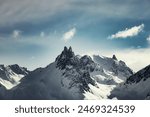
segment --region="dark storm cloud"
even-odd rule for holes
[[[9,25],[14,24],[20,22],[30,22],[32,21],[34,23],[38,22],[39,20],[43,20],[48,17],[53,15],[62,9],[65,9],[67,6],[67,0],[62,0],[58,2],[59,1],[51,0],[18,0],[1,0],[0,9],[0,17],[1,15],[0,24],[3,25]]]
[[[79,0],[74,0],[73,5],[79,9],[84,10],[88,12],[93,14],[94,13],[98,15],[100,15],[109,17],[114,18],[131,18],[136,19],[134,18],[143,19],[148,18],[149,20],[150,12],[150,7],[149,0],[123,0],[125,1],[119,0],[94,0],[96,1],[90,0],[85,0],[87,1]]]
[[[127,1],[116,0],[112,1],[112,0],[85,0],[58,0],[19,0],[0,0],[0,16],[1,16],[0,20],[0,24],[1,26],[6,25],[10,25],[22,22],[28,22],[37,23],[40,21],[48,20],[46,19],[60,14],[59,13],[62,11],[67,11],[72,10],[73,12],[80,11],[81,11],[89,15],[94,13],[98,15],[103,15],[111,17],[140,18],[149,18],[150,16],[150,5],[148,0],[125,0]]]

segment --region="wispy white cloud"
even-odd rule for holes
[[[20,36],[22,32],[21,30],[14,30],[12,34],[12,37],[16,39],[18,39]]]
[[[149,35],[146,40],[148,41],[149,44],[150,42],[150,35]]]
[[[40,37],[43,37],[41,38],[45,37],[45,32],[41,32],[40,35]]]
[[[67,32],[63,35],[63,40],[66,42],[72,39],[76,33],[76,28],[73,28]]]
[[[124,38],[136,36],[142,31],[143,31],[144,27],[144,24],[140,24],[142,25],[131,27],[133,28],[128,28],[130,29],[126,28],[125,30],[117,32],[117,33],[112,35],[107,38],[111,39],[116,39],[120,38],[118,39]]]

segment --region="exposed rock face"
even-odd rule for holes
[[[64,47],[64,49],[60,55],[56,58],[57,66],[58,67],[61,69],[65,69],[67,65],[76,65],[78,62],[78,58],[76,57],[75,56],[74,52],[72,52],[72,48],[70,46],[69,50],[67,47]]]
[[[117,58],[114,54],[112,58],[115,60],[117,60]]]
[[[114,54],[113,58],[104,57],[95,55],[93,57],[94,62],[99,64],[102,68],[108,71],[111,71],[112,72],[117,76],[125,81],[126,79],[127,78],[132,75],[133,75],[133,71],[125,64],[126,63],[120,60],[119,62],[117,59]]]
[[[27,74],[31,71],[27,70],[27,68],[23,67],[18,66],[20,65],[15,64],[13,65],[9,65],[10,69],[17,74],[27,75]]]
[[[112,91],[110,97],[117,97],[117,99],[124,100],[143,100],[148,99],[149,101],[150,97],[150,65],[146,67],[136,73],[132,75],[128,78],[127,79],[125,83],[117,87],[113,90]]]
[[[4,66],[5,65],[0,65],[0,84],[4,86],[5,88],[10,89],[18,84],[19,84],[20,80],[25,76],[31,72],[29,71],[25,68],[23,67],[18,66],[20,65],[15,64],[14,65]]]
[[[137,83],[141,81],[141,80],[145,80],[144,81],[148,79],[149,77],[150,79],[150,65],[148,65],[148,66],[139,71],[133,75],[128,78],[126,83]]]
[[[70,83],[72,87],[73,86],[75,85],[79,87],[81,92],[84,92],[84,90],[89,90],[89,88],[88,84],[90,84],[95,85],[95,84],[94,80],[91,79],[89,71],[93,71],[94,70],[94,66],[95,64],[92,59],[91,57],[86,55],[80,58],[77,56],[75,56],[74,52],[73,52],[71,47],[69,47],[69,49],[66,47],[64,47],[64,49],[61,54],[57,57],[55,62],[56,62],[57,65],[55,66],[62,70],[64,70],[63,76],[64,75],[66,77],[71,77],[73,82]]]

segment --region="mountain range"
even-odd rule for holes
[[[135,73],[127,66],[125,62],[118,60],[114,54],[112,57],[113,58],[96,55],[91,56],[85,55],[83,56],[77,55],[76,56],[71,47],[65,47],[61,54],[56,57],[56,60],[44,68],[38,68],[32,71],[27,70],[27,68],[21,67],[17,64],[8,66],[0,65],[0,99],[9,100],[69,100],[76,100],[107,99],[112,99],[127,100],[131,99],[133,100],[142,99],[140,100],[146,99],[150,99],[150,65]]]

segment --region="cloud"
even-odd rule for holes
[[[149,35],[146,40],[148,41],[149,44],[150,42],[150,35]]]
[[[119,18],[136,19],[147,19],[150,15],[150,8],[149,10],[150,5],[148,4],[148,0],[143,0],[143,2],[142,2],[139,0],[128,0],[120,2],[120,0],[114,0],[116,1],[108,0],[94,0],[96,1],[90,0],[85,0],[87,1],[81,0],[74,0],[76,4],[75,4],[78,10],[79,9],[85,10],[89,13],[96,14],[100,15],[100,17],[105,16],[113,18]],[[141,8],[143,9],[138,9]],[[132,16],[131,14],[132,12]]]
[[[119,17],[124,18],[145,19],[150,18],[150,9],[149,1],[147,0],[143,0],[143,3],[139,0],[128,0],[120,2],[120,0],[110,1],[112,0],[94,0],[96,1],[88,0],[85,1],[83,0],[41,0],[16,0],[0,0],[0,16],[4,16],[0,18],[0,26],[5,25],[5,26],[10,25],[12,25],[24,22],[31,22],[36,23],[41,21],[42,20],[51,19],[51,17],[62,14],[63,13],[71,10],[80,13],[88,14],[90,17],[90,14],[95,14],[101,16],[99,17],[105,16],[113,18],[117,18]]]
[[[111,39],[116,39],[121,38],[119,39],[124,38],[136,36],[142,31],[143,31],[144,27],[144,24],[142,24],[138,26],[135,26],[129,29],[127,27],[125,30],[117,32],[117,33],[112,35],[107,38]]]
[[[16,39],[18,39],[20,36],[22,32],[21,30],[14,30],[12,34],[12,37]]]
[[[37,32],[42,29],[44,32],[44,28],[51,27],[49,28],[54,28],[54,26],[57,30],[59,26],[60,27],[64,28],[67,24],[73,25],[70,23],[76,23],[80,26],[88,24],[90,22],[100,22],[100,20],[104,20],[115,19],[120,20],[118,19],[123,19],[128,21],[130,19],[134,20],[143,19],[149,19],[150,17],[150,5],[148,1],[147,0],[143,0],[143,3],[139,0],[128,0],[120,2],[119,0],[112,1],[110,0],[94,0],[96,1],[88,0],[56,0],[24,0],[12,0],[14,1],[8,0],[0,0],[0,16],[2,16],[0,19],[0,32],[3,32],[5,27],[5,33],[10,33],[10,31],[14,29],[11,28],[17,29],[21,29],[27,33],[28,35],[28,31],[33,32],[33,31]],[[61,19],[61,23],[59,20],[57,19]],[[62,24],[62,26],[59,25]],[[15,5],[18,4],[20,5]],[[67,16],[67,21],[66,19]]]
[[[74,28],[70,30],[63,35],[63,40],[66,42],[72,39],[76,33],[76,28]]]
[[[62,1],[56,0],[31,0],[12,0],[14,1],[8,0],[0,0],[0,16],[4,16],[0,18],[0,25],[3,26],[14,25],[19,23],[19,24],[24,22],[37,23],[40,21],[50,19],[48,18],[56,14],[60,11],[64,11],[67,7],[69,3],[69,1],[67,0],[60,0]]]
[[[45,37],[45,33],[43,32],[41,32],[40,35],[40,37],[43,37],[41,38]]]
[[[118,57],[120,59],[126,62],[126,64],[130,67],[135,71],[137,71],[145,67],[150,64],[149,59],[150,55],[149,50],[150,52],[150,48],[146,48],[144,49],[140,48],[138,49],[130,49],[122,51],[116,52],[116,54]]]

